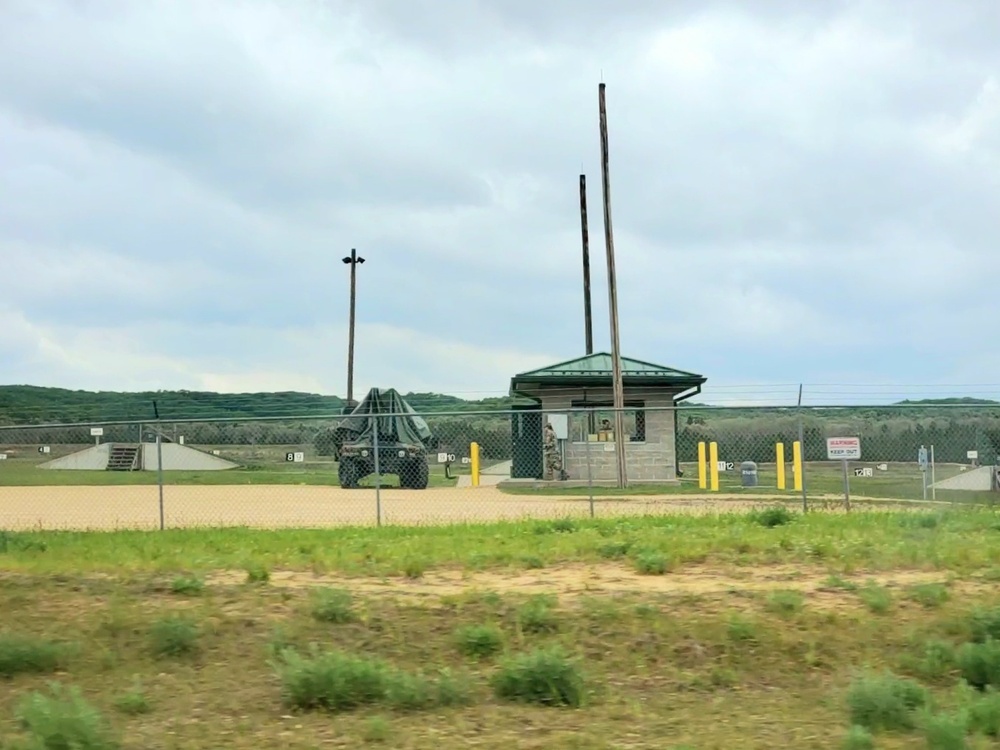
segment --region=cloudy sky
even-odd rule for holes
[[[376,385],[478,396],[503,394],[513,373],[584,353],[577,176],[589,177],[596,347],[609,348],[601,196],[598,81],[608,83],[612,197],[623,354],[708,375],[710,400],[788,400],[802,381],[814,402],[952,393],[1000,395],[1000,273],[1000,41],[1000,4],[993,0],[695,2],[689,0],[289,0],[0,0],[0,381],[90,389],[300,390],[345,393],[348,272],[339,259],[356,246],[367,261],[359,270],[356,390]]]

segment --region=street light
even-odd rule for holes
[[[354,409],[353,391],[354,350],[355,332],[356,282],[356,269],[358,264],[364,263],[365,259],[357,254],[356,249],[352,248],[350,256],[346,256],[341,260],[345,264],[350,265],[350,301],[349,324],[348,361],[347,386],[347,409]]]

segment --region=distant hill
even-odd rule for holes
[[[0,424],[30,424],[103,420],[108,421],[154,419],[154,401],[163,419],[237,419],[286,416],[290,417],[340,413],[345,403],[341,397],[290,391],[231,394],[193,391],[98,392],[23,385],[0,386]],[[465,400],[457,397],[432,393],[409,393],[403,395],[414,409],[421,412],[496,410],[508,408],[515,402],[510,398],[494,398],[479,400]]]

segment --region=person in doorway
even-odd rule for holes
[[[544,434],[543,449],[545,465],[544,479],[547,481],[564,478],[560,451],[558,441],[553,427],[550,421],[545,423]]]

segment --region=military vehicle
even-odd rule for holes
[[[373,388],[341,423],[333,431],[334,451],[339,463],[338,476],[341,488],[355,488],[362,479],[376,472],[376,443],[379,475],[394,474],[399,477],[401,488],[424,489],[428,486],[429,474],[428,451],[436,447],[436,440],[427,424],[394,389]]]

